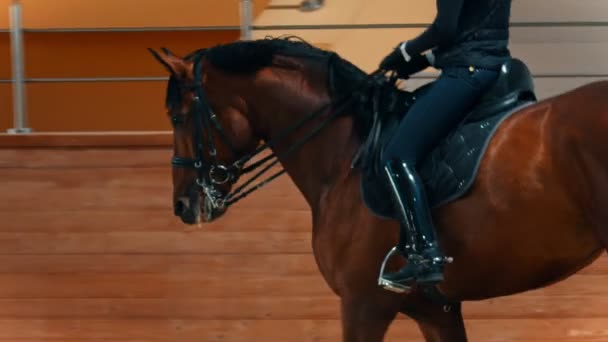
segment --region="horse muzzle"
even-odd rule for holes
[[[174,205],[174,215],[178,217],[186,224],[197,224],[201,222],[211,222],[222,216],[226,211],[226,207],[222,203],[216,199],[213,199],[208,196],[204,196],[194,199],[187,197],[181,197],[177,199]]]
[[[180,218],[184,224],[196,224],[200,223],[201,219],[201,208],[198,200],[193,200],[187,197],[179,197],[174,204],[174,215]]]

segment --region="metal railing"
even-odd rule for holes
[[[240,26],[159,27],[87,28],[42,28],[28,29],[23,27],[22,20],[22,8],[19,0],[14,0],[10,7],[10,30],[0,30],[0,33],[10,33],[12,73],[12,79],[8,80],[0,79],[0,83],[12,83],[13,93],[13,127],[7,132],[16,134],[33,132],[28,125],[28,118],[26,104],[26,83],[101,82],[126,82],[165,81],[167,77],[152,76],[148,77],[89,77],[57,78],[27,78],[25,74],[24,59],[24,34],[31,33],[82,32],[153,32],[188,31],[240,30],[240,36],[242,40],[252,40],[254,31],[302,30],[379,29],[426,28],[430,23],[405,23],[346,24],[326,25],[253,25],[253,0],[240,0]],[[510,26],[531,28],[546,27],[608,27],[608,22],[588,22],[512,22]],[[580,77],[589,77],[606,78],[608,75],[602,74],[576,74],[560,73],[558,74],[534,74],[535,78]],[[325,2],[321,0],[304,0],[300,6],[295,6],[294,10],[307,11],[301,7],[316,9]],[[435,74],[422,74],[412,77],[424,79],[437,77]]]
[[[180,31],[195,31],[240,30],[241,34],[241,39],[246,40],[252,39],[253,7],[252,0],[240,0],[240,14],[241,22],[240,26],[213,26],[191,27],[150,27],[128,28],[60,28],[24,29],[22,21],[22,6],[19,0],[14,0],[9,6],[10,27],[8,31],[10,38],[12,80],[0,80],[0,83],[12,83],[13,105],[13,127],[6,132],[13,134],[31,133],[32,129],[28,125],[26,87],[26,83],[53,83],[76,82],[126,82],[159,81],[167,80],[167,77],[88,77],[66,78],[26,78],[25,73],[24,33],[86,32],[157,32]],[[0,33],[5,32],[8,30],[0,30]]]
[[[12,73],[13,91],[14,127],[8,130],[9,133],[28,133],[32,131],[27,125],[26,99],[24,79],[24,49],[22,25],[21,4],[17,2],[13,2],[10,6],[10,31],[11,53]]]

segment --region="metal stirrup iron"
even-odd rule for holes
[[[382,287],[387,290],[397,293],[405,293],[410,291],[411,287],[403,285],[384,279],[386,265],[391,257],[396,254],[400,254],[399,249],[395,246],[389,251],[382,262],[378,279],[378,285]]]

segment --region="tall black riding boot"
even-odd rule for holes
[[[403,286],[410,286],[415,283],[422,284],[430,284],[439,282],[443,280],[443,264],[445,258],[439,248],[437,243],[430,209],[428,205],[423,183],[415,169],[401,161],[392,161],[385,165],[385,172],[401,213],[401,224],[410,228],[407,233],[416,235],[407,239],[415,245],[407,247],[405,251],[407,260],[406,266],[394,273],[385,274],[382,278],[386,281],[399,284]],[[400,234],[406,234],[403,228]]]

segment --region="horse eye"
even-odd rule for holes
[[[183,123],[183,118],[177,115],[173,115],[172,117],[171,115],[171,120],[173,125],[175,125]]]

